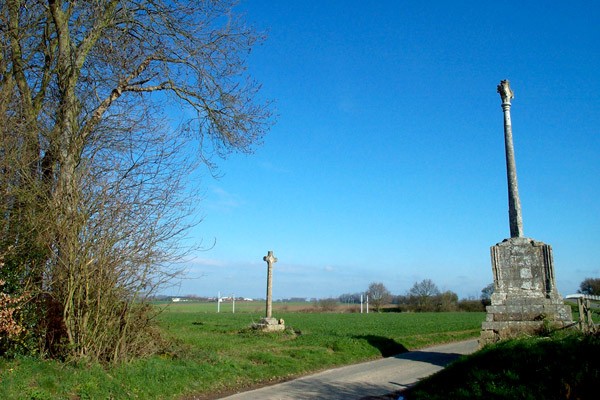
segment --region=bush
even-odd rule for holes
[[[458,307],[460,311],[473,312],[483,312],[487,309],[485,309],[485,304],[483,300],[467,299],[463,299],[458,302]]]
[[[323,299],[315,300],[313,306],[317,309],[324,312],[329,312],[336,311],[338,304],[338,303],[337,299],[333,298],[327,298]]]
[[[5,281],[0,278],[0,355],[13,347],[13,341],[21,335],[25,330],[19,321],[18,314],[22,303],[24,303],[26,299],[24,295],[18,296],[16,297],[2,291]]]

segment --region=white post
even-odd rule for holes
[[[360,312],[362,315],[363,311],[363,296],[361,293],[360,298]]]
[[[369,296],[367,293],[366,298],[366,312],[368,315],[369,311]]]
[[[217,303],[217,313],[220,313],[220,304],[221,302],[220,291],[218,292]]]
[[[235,296],[236,295],[232,294],[232,313],[235,313]]]

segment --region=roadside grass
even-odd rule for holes
[[[288,329],[282,333],[268,334],[252,330],[248,327],[261,318],[262,312],[239,312],[236,303],[236,313],[226,312],[216,313],[216,303],[211,311],[203,304],[173,304],[161,314],[158,321],[169,345],[162,354],[122,365],[109,367],[67,364],[54,361],[41,361],[34,358],[0,359],[0,399],[149,399],[216,398],[218,394],[284,380],[323,369],[382,357],[434,344],[477,337],[485,313],[379,313],[361,314],[276,312],[275,317],[284,318]]]
[[[600,335],[584,335],[576,331],[564,332],[556,332],[550,337],[533,337],[503,342],[488,346],[473,355],[467,356],[456,362],[437,374],[423,380],[401,395],[407,400],[470,399],[598,399],[598,385],[600,378]]]

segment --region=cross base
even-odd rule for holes
[[[498,341],[523,335],[530,335],[542,332],[546,330],[563,328],[573,324],[570,307],[564,304],[562,298],[556,289],[552,249],[550,245],[528,238],[518,237],[504,240],[491,248],[492,267],[495,287],[491,299],[491,305],[486,308],[487,313],[486,321],[482,323],[480,346]]]
[[[285,324],[283,319],[269,318],[262,318],[259,323],[252,324],[252,329],[257,329],[266,332],[277,332],[285,330]]]

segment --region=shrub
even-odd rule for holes
[[[337,305],[338,305],[337,299],[333,298],[324,298],[326,299],[322,299],[318,300],[318,308],[322,311],[329,312],[334,311],[337,309]]]
[[[483,300],[469,299],[463,299],[458,302],[458,307],[460,311],[473,312],[481,312],[485,311],[485,305]]]

